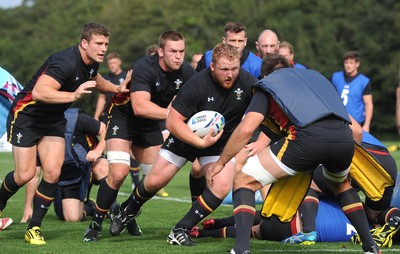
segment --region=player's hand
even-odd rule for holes
[[[203,137],[203,141],[202,148],[205,148],[209,147],[214,144],[221,138],[223,131],[222,129],[217,135],[213,136],[213,129],[209,129],[211,130],[207,133],[207,135]]]
[[[86,158],[87,161],[92,162],[96,161],[101,155],[101,154],[93,150],[92,150],[88,152]]]
[[[214,176],[218,174],[223,170],[224,167],[225,166],[217,162],[212,163],[212,164],[208,169],[208,173],[206,174],[206,178],[208,183],[210,187],[213,187],[214,185],[214,181],[213,183]]]
[[[127,86],[131,80],[132,76],[132,72],[133,72],[131,68],[130,70],[128,70],[127,74],[123,83],[118,86],[117,87],[117,93],[128,93],[129,91],[129,89],[127,89]]]
[[[265,145],[260,143],[261,142],[254,142],[247,144],[243,149],[244,151],[247,155],[249,157],[253,156],[258,153],[265,148]]]
[[[91,94],[92,92],[93,91],[89,89],[94,89],[92,88],[96,87],[97,83],[96,81],[90,80],[80,85],[76,91],[74,92],[75,98],[75,100],[77,100],[81,98],[84,94]]]

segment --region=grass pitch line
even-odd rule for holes
[[[178,198],[170,197],[163,197],[155,196],[151,198],[154,199],[166,201],[172,201],[182,203],[190,203],[192,202],[191,199]],[[131,194],[132,193],[119,192],[118,195],[123,196],[130,196]],[[232,204],[221,204],[221,206],[232,206]]]

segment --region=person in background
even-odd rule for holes
[[[196,69],[198,64],[198,63],[202,57],[204,55],[201,53],[195,53],[192,55],[191,66],[195,69]]]
[[[257,51],[257,55],[262,59],[263,59],[269,54],[277,54],[280,46],[280,43],[277,35],[273,30],[269,29],[265,29],[260,33],[258,38],[255,44]]]
[[[119,53],[115,52],[111,52],[107,54],[107,63],[109,71],[108,73],[104,75],[105,79],[118,86],[124,82],[127,72],[126,70],[122,69],[122,60]],[[99,120],[103,122],[107,125],[108,119],[108,111],[110,107],[111,103],[112,97],[114,93],[109,92],[107,93],[100,93],[98,98],[94,115],[94,120]],[[130,168],[130,173],[132,180],[132,186],[135,186],[139,181],[139,164],[131,153]]]
[[[158,51],[159,45],[156,44],[153,44],[149,45],[147,48],[146,46],[145,55],[153,55],[158,53]]]
[[[286,41],[284,41],[280,43],[280,44],[278,52],[281,56],[282,55],[287,58],[291,66],[295,68],[308,68],[306,66],[294,61],[294,50],[293,45]]]
[[[86,94],[91,94],[93,89],[109,92],[126,92],[126,83],[130,81],[130,71],[124,84],[118,87],[107,81],[97,72],[99,65],[103,60],[108,48],[110,32],[105,26],[97,23],[86,23],[82,30],[79,45],[71,47],[50,56],[20,93],[18,93],[11,107],[7,121],[8,141],[12,144],[15,169],[6,175],[0,189],[0,215],[4,210],[8,200],[25,184],[33,178],[36,172],[36,157],[39,153],[43,173],[43,177],[37,188],[33,201],[33,214],[25,233],[25,241],[30,244],[39,245],[46,244],[40,228],[43,219],[55,197],[58,186],[58,180],[64,159],[65,145],[64,135],[66,121],[63,113],[73,102],[81,98]]]
[[[233,22],[228,22],[225,26],[224,31],[224,35],[222,38],[222,42],[235,47],[239,51],[240,57],[240,61],[241,67],[255,77],[259,79],[261,72],[261,65],[262,59],[258,57],[254,54],[245,48],[247,44],[247,34],[246,36],[247,29],[242,23],[235,21]],[[212,50],[208,50],[203,56],[198,63],[196,70],[199,71],[209,67],[212,60]]]
[[[343,54],[343,62],[344,70],[333,73],[331,80],[343,102],[348,113],[361,125],[363,130],[370,133],[370,126],[373,115],[373,99],[370,79],[359,72],[360,62],[358,51],[349,51]]]

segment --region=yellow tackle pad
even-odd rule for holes
[[[289,176],[274,183],[272,185],[263,204],[261,211],[261,217],[268,218],[274,215],[278,217],[281,222],[290,222],[295,215],[299,207],[303,200],[306,195],[311,183],[312,175],[300,172],[293,176]]]
[[[354,156],[352,160],[350,171],[350,175],[353,180],[357,182],[360,187],[371,200],[376,201],[380,200],[382,197],[386,187],[394,185],[394,180],[383,167],[367,150],[357,143],[355,143],[355,151]]]

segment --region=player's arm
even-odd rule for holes
[[[351,118],[351,123],[350,127],[353,133],[353,137],[356,142],[360,144],[362,141],[362,128],[360,124],[352,117],[349,115],[350,120]]]
[[[201,149],[206,148],[212,145],[217,142],[221,135],[223,131],[219,132],[216,136],[212,136],[213,130],[211,129],[209,133],[205,137],[201,138],[194,134],[192,130],[189,128],[185,122],[187,118],[185,117],[172,107],[169,112],[166,121],[166,126],[169,131],[176,137],[182,141],[193,146]]]
[[[224,165],[228,162],[247,144],[251,137],[254,132],[264,119],[265,118],[263,114],[256,112],[248,112],[244,118],[234,131],[228,141],[220,157],[217,162],[218,164]]]
[[[103,122],[99,122],[100,124],[98,135],[99,141],[96,147],[92,150],[87,153],[86,159],[89,161],[94,161],[100,158],[106,147],[106,143],[105,139],[106,135],[106,127],[104,123]]]
[[[255,142],[252,142],[244,146],[245,152],[249,153],[248,154],[248,157],[250,157],[256,154],[265,148],[271,143],[271,140],[268,136],[262,132],[260,132],[260,134]]]
[[[32,98],[37,101],[50,104],[67,103],[73,102],[81,98],[85,94],[89,94],[93,92],[89,89],[96,87],[96,81],[88,81],[80,85],[77,90],[73,92],[59,91],[61,84],[51,76],[44,74],[43,73],[37,81],[32,91]]]
[[[100,93],[98,97],[98,98],[94,115],[94,119],[99,120],[99,118],[101,115],[103,113],[106,101],[106,97],[105,94]]]
[[[369,95],[363,95],[363,100],[365,107],[365,121],[362,127],[364,131],[369,132],[370,130],[370,126],[373,115],[373,103],[372,94],[367,94]]]
[[[97,84],[96,89],[103,92],[123,93],[129,92],[128,88],[127,90],[126,88],[129,83],[131,80],[132,74],[132,70],[129,70],[127,73],[125,80],[118,86],[117,86],[111,82],[103,78],[101,74],[99,73],[93,78],[96,82]]]
[[[137,116],[145,118],[158,120],[162,120],[166,119],[166,118],[168,110],[169,109],[161,107],[151,101],[151,95],[149,92],[145,91],[135,91],[130,94],[131,101],[134,114]]]

